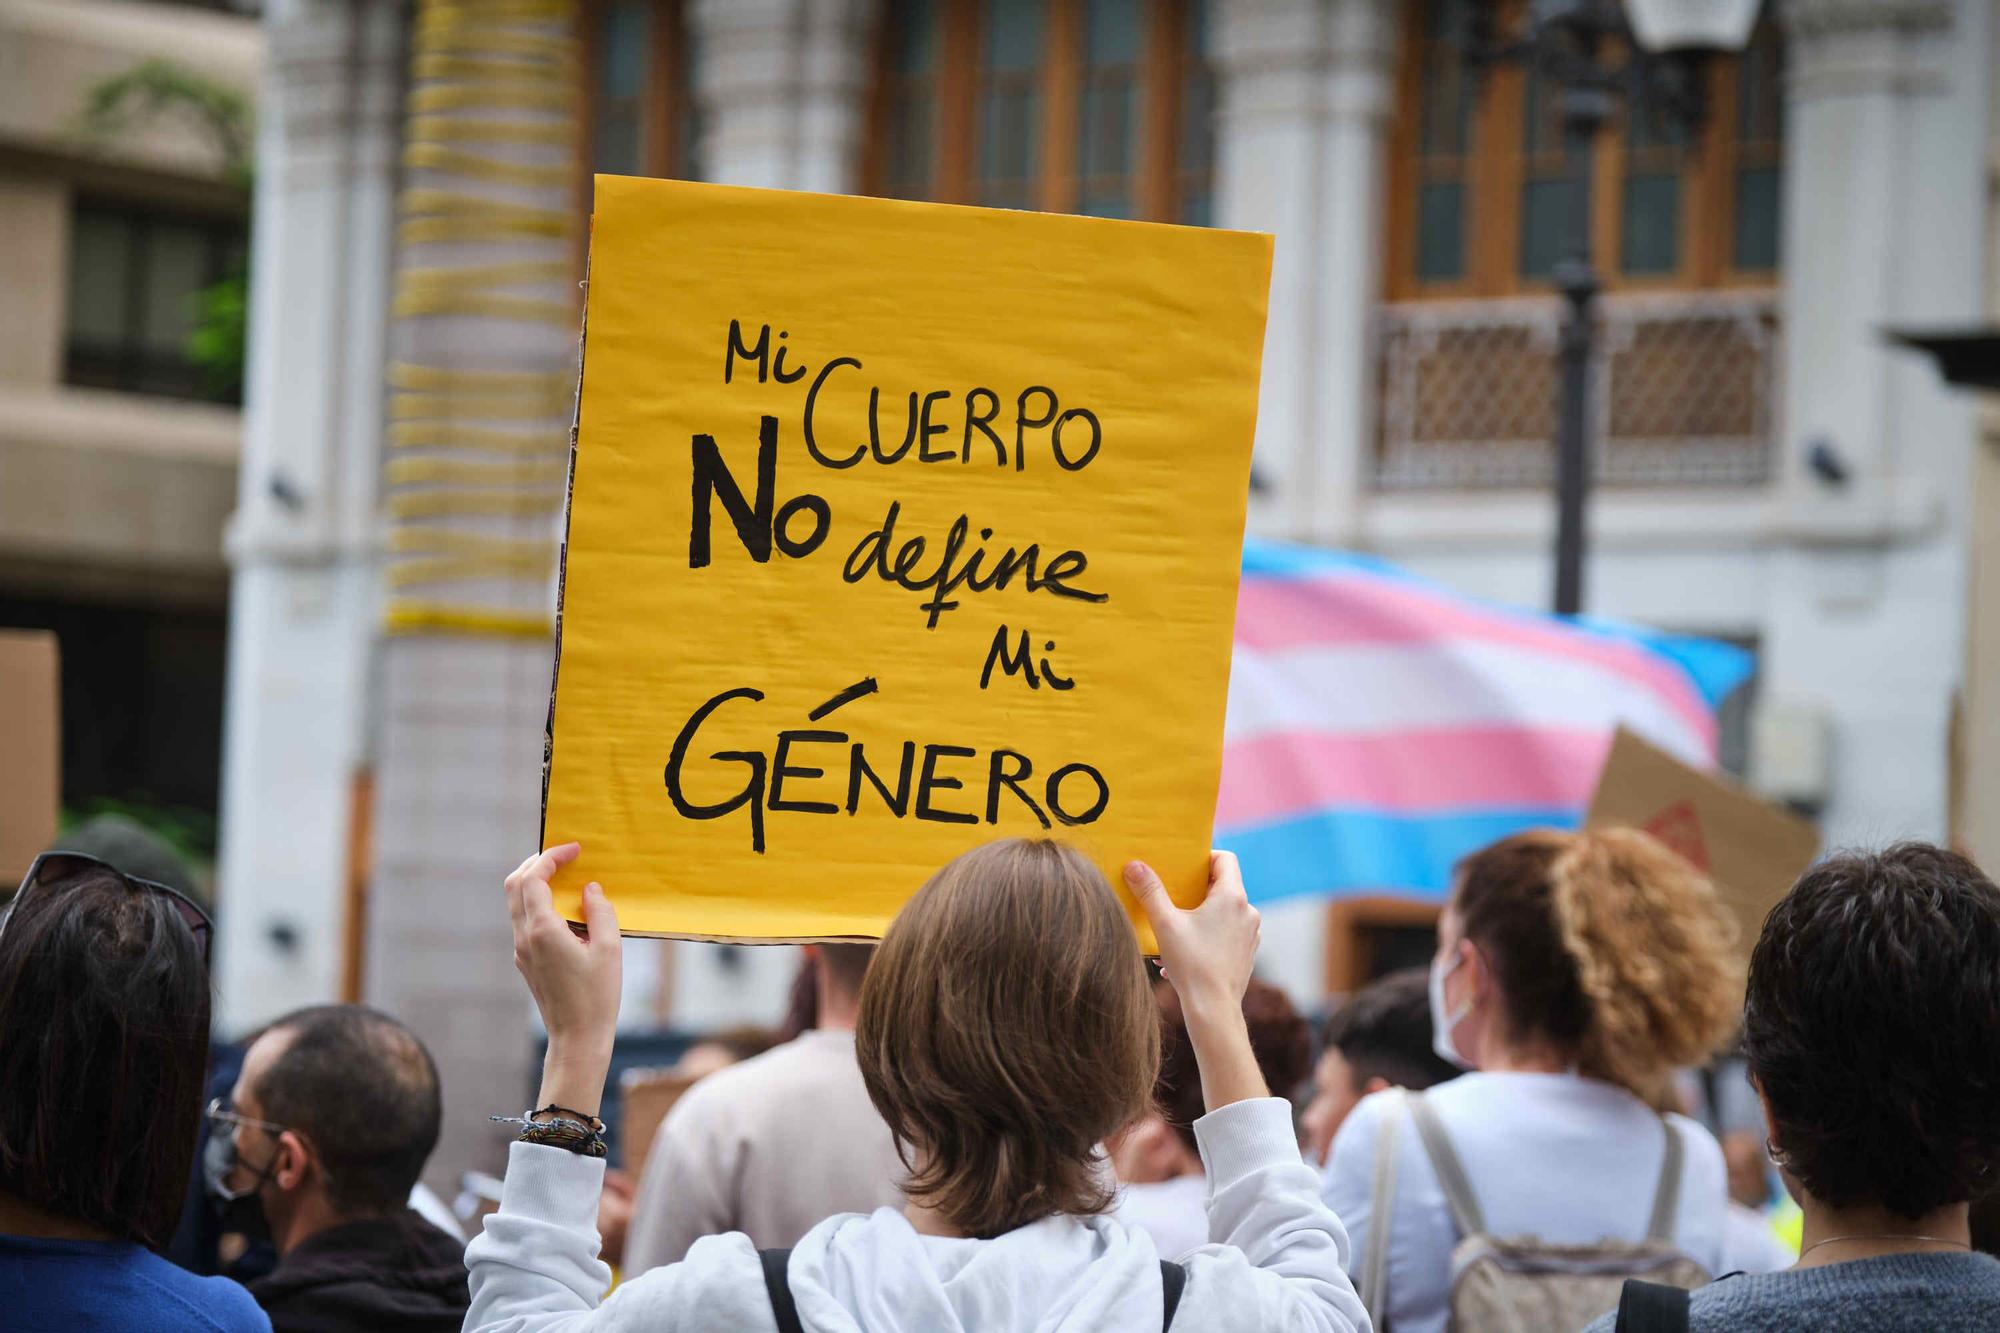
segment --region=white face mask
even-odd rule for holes
[[[1449,964],[1440,969],[1435,958],[1432,962],[1428,979],[1429,1001],[1433,1030],[1433,1048],[1438,1057],[1460,1069],[1472,1069],[1471,1062],[1465,1059],[1458,1050],[1453,1039],[1453,1031],[1471,1012],[1473,1005],[1470,995],[1457,1011],[1447,1014],[1444,987],[1447,977],[1464,962],[1464,953],[1456,953]]]

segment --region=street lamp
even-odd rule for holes
[[[1596,298],[1601,286],[1591,253],[1594,140],[1612,115],[1618,94],[1655,104],[1692,133],[1703,115],[1702,78],[1707,57],[1746,46],[1762,0],[1604,0],[1530,0],[1524,31],[1513,39],[1499,40],[1492,31],[1493,0],[1472,0],[1477,24],[1469,55],[1476,69],[1501,61],[1520,61],[1556,90],[1566,158],[1573,182],[1562,253],[1551,275],[1567,306],[1560,335],[1556,468],[1557,524],[1554,611],[1570,616],[1581,610],[1585,507],[1590,483],[1589,382]],[[1625,53],[1615,63],[1605,55],[1615,40]]]

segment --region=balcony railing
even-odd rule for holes
[[[1600,301],[1592,371],[1591,438],[1596,444],[1595,478],[1601,484],[1643,486],[1741,486],[1765,482],[1771,473],[1779,383],[1780,347],[1775,293],[1705,291],[1609,296]],[[1382,307],[1378,443],[1373,479],[1377,490],[1539,488],[1552,485],[1560,305],[1554,298],[1394,304]]]

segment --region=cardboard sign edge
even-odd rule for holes
[[[544,730],[541,781],[541,798],[536,845],[536,851],[546,850],[547,826],[558,687],[561,665],[568,554],[572,516],[586,350],[589,305],[591,248],[587,241],[577,344],[576,390],[573,398],[563,512],[563,528],[558,553],[551,675]]]
[[[1651,759],[1691,772],[1737,798],[1757,803],[1771,816],[1788,824],[1803,840],[1810,839],[1814,858],[1825,848],[1825,838],[1817,826],[1803,816],[1772,801],[1729,773],[1697,769],[1627,726],[1622,724],[1614,728],[1611,747],[1607,750],[1604,765],[1585,811],[1584,827],[1602,827],[1598,819],[1605,774],[1621,744],[1637,747]]]

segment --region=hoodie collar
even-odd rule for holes
[[[899,1210],[883,1208],[868,1216],[848,1215],[823,1221],[794,1248],[789,1271],[794,1299],[808,1333],[967,1333],[971,1330],[1033,1330],[1038,1333],[1158,1333],[1160,1314],[1159,1257],[1148,1236],[1103,1217],[1052,1216],[984,1241],[919,1235]]]

